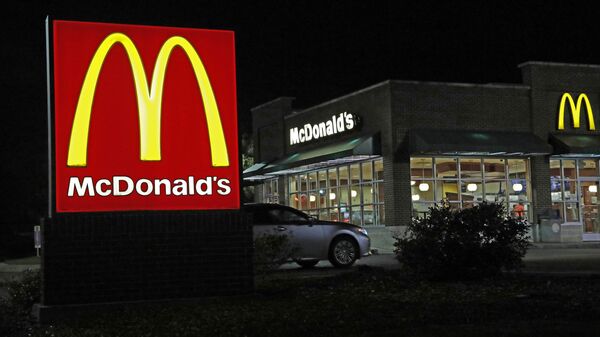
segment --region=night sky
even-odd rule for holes
[[[529,60],[578,63],[600,64],[599,32],[600,12],[591,10],[590,3],[571,3],[557,7],[551,2],[502,2],[481,1],[469,3],[425,1],[162,1],[16,1],[2,7],[2,74],[1,135],[3,215],[1,223],[26,223],[28,229],[45,210],[47,180],[46,85],[44,20],[47,14],[59,19],[205,28],[234,30],[236,34],[238,107],[242,132],[250,131],[250,108],[280,96],[296,96],[295,107],[305,108],[387,79],[480,83],[498,82],[517,83],[521,81],[518,64]]]

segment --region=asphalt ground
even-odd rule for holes
[[[600,275],[600,244],[588,247],[570,248],[547,246],[529,249],[524,259],[524,268],[521,272],[554,275]],[[276,271],[269,274],[269,278],[309,278],[333,276],[338,274],[363,268],[382,268],[388,270],[399,269],[400,265],[393,254],[377,254],[359,259],[352,268],[342,269],[334,268],[328,261],[320,261],[314,268],[304,269],[292,262],[284,264]],[[39,268],[39,256],[0,262],[0,283],[15,278],[23,271],[29,269],[35,270]],[[6,289],[0,287],[0,297],[7,297]]]

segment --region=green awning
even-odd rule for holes
[[[566,134],[552,134],[550,137],[550,141],[554,148],[554,154],[568,155],[577,156],[577,155],[584,156],[594,156],[592,155],[600,156],[600,136],[596,135]]]
[[[411,155],[419,154],[434,155],[506,155],[521,156],[544,155],[552,153],[552,147],[547,143],[532,133],[524,132],[497,131],[451,130],[421,129],[409,131],[409,147]]]
[[[362,155],[381,155],[379,140],[372,136],[362,137],[354,138],[346,141],[309,150],[295,153],[280,160],[276,161],[270,165],[279,169],[283,169],[291,167],[300,166],[314,163],[346,157]]]
[[[381,148],[378,134],[370,136],[357,137],[331,145],[327,145],[304,151],[297,152],[280,159],[267,164],[263,163],[261,167],[251,167],[245,170],[243,174],[243,178],[248,180],[253,179],[263,179],[268,178],[267,174],[282,171],[301,166],[334,160],[348,157],[381,155]]]

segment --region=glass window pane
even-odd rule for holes
[[[463,202],[462,205],[463,208],[470,208],[474,207],[474,206],[479,204],[478,202],[466,201],[467,202]]]
[[[564,203],[553,203],[552,206],[553,215],[554,217],[559,219],[564,220],[564,216],[563,211]]]
[[[413,202],[418,200],[423,201],[435,201],[433,185],[433,181],[419,181],[413,186],[411,186]]]
[[[338,192],[339,190],[339,195],[338,199],[339,199],[340,206],[347,205],[349,205],[349,187],[347,186],[340,186]]]
[[[528,177],[528,167],[527,163],[528,163],[527,159],[509,159],[508,162],[509,178],[512,179],[527,179]]]
[[[318,177],[319,183],[318,185],[319,189],[326,189],[327,187],[327,172],[325,171],[320,171],[318,173]]]
[[[600,223],[599,220],[600,220],[598,210],[598,181],[581,181],[581,200],[583,208],[582,211],[583,222],[583,226],[584,232],[595,232],[595,231]]]
[[[434,177],[433,176],[433,158],[410,158],[411,179],[430,178]]]
[[[373,180],[373,172],[372,163],[370,160],[369,162],[365,162],[361,164],[362,172],[362,178],[363,182],[369,182]]]
[[[566,213],[565,211],[566,218],[566,222],[578,222],[579,220],[579,203],[567,203],[565,204],[566,208]]]
[[[578,201],[578,185],[577,181],[570,181],[566,180],[565,182],[564,180],[564,200],[567,201]]]
[[[528,213],[529,215],[529,205],[530,204],[521,202],[519,203],[509,203],[509,205],[510,215],[515,218],[519,218],[527,220],[528,219],[529,219]]]
[[[341,166],[338,168],[339,182],[339,186],[341,186],[348,185],[349,181],[349,177],[348,168],[347,166]]]
[[[313,192],[310,192],[309,195],[309,209],[314,209],[318,208],[318,197],[317,193]]]
[[[373,205],[364,205],[363,208],[363,225],[371,225],[375,224],[375,217]]]
[[[446,201],[450,202],[459,200],[458,183],[454,180],[438,180],[435,185],[436,187],[436,202],[442,201]]]
[[[332,221],[340,221],[339,212],[338,208],[330,208],[328,209],[329,215],[329,219]]]
[[[363,204],[369,204],[374,202],[373,195],[373,185],[371,184],[363,184],[362,187]]]
[[[264,194],[267,195],[268,195],[272,194],[272,182],[271,180],[267,180],[264,185]]]
[[[318,205],[319,208],[324,208],[328,207],[329,197],[328,192],[327,194],[327,189],[319,189],[321,190],[317,191]]]
[[[509,201],[514,202],[525,201],[529,201],[529,192],[530,190],[528,182],[524,179],[510,179],[508,188],[509,196]]]
[[[308,208],[308,204],[309,198],[307,194],[305,193],[300,193],[299,197],[300,205],[299,209],[302,210],[307,210]]]
[[[329,205],[332,207],[337,207],[339,202],[338,199],[339,197],[337,188],[330,188],[329,191],[328,195],[329,201]]]
[[[289,201],[290,201],[289,205],[294,208],[298,209],[300,208],[300,204],[298,194],[294,193],[293,192],[290,196]]]
[[[421,217],[421,218],[426,216],[428,212],[430,207],[433,207],[434,203],[429,203],[413,202],[413,217]]]
[[[481,202],[483,199],[483,192],[482,185],[481,181],[471,181],[467,182],[463,181],[461,182],[461,186],[462,202]]]
[[[382,159],[378,159],[373,162],[374,164],[374,174],[375,172],[374,179],[377,180],[384,180],[383,171],[383,161]]]
[[[563,165],[564,177],[564,178],[571,179],[576,179],[576,169],[575,160],[562,160]]]
[[[505,164],[506,164],[504,159],[487,159],[487,158],[483,160],[484,164],[484,178],[487,180],[495,180],[506,179],[506,168]]]
[[[332,187],[338,186],[337,177],[337,172],[336,168],[332,168],[327,171],[328,172],[328,176],[329,186]]]
[[[317,188],[317,172],[315,171],[308,173],[308,178],[309,190],[316,190]]]
[[[456,158],[436,158],[435,161],[436,174],[437,178],[457,178],[457,171],[458,167]]]
[[[348,223],[350,222],[350,215],[351,217],[350,207],[344,206],[345,207],[340,207],[339,220],[340,221]]]
[[[297,192],[297,176],[295,175],[288,177],[289,181],[289,192],[292,193]]]
[[[350,183],[353,184],[359,184],[360,182],[360,164],[356,163],[357,164],[351,164],[350,167]]]
[[[374,203],[383,203],[384,201],[384,183],[382,182],[378,183],[374,183],[373,185],[374,199]]]
[[[550,176],[556,178],[561,178],[560,161],[561,160],[552,160],[551,158],[550,163]]]
[[[507,191],[506,186],[506,180],[500,181],[486,181],[485,186],[485,200],[489,202],[506,202],[506,195]]]
[[[360,206],[353,206],[351,211],[351,215],[350,222],[353,224],[358,225],[362,225],[362,215]]]
[[[579,163],[579,176],[582,177],[594,177],[598,176],[598,164],[597,160],[580,160]]]
[[[478,159],[468,158],[460,158],[460,163],[461,179],[482,179],[481,159],[477,158]]]
[[[300,174],[299,177],[299,191],[304,192],[308,191],[308,187],[307,178],[308,178],[306,174]]]
[[[551,195],[552,201],[561,201],[562,199],[562,185],[561,180],[553,177],[550,182],[551,186],[550,185],[551,191]]]
[[[329,215],[329,213],[327,209],[320,209],[318,213],[318,219],[321,220],[330,220]]]
[[[360,205],[361,203],[361,190],[360,185],[355,185],[351,187],[350,191],[350,195],[351,205]]]

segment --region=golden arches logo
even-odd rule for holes
[[[578,96],[577,102],[576,104],[572,96],[568,93],[564,93],[561,99],[559,108],[558,125],[558,130],[564,130],[564,112],[566,101],[569,101],[573,123],[574,128],[580,128],[580,114],[581,110],[582,102],[585,102],[587,112],[589,129],[591,130],[595,130],[595,125],[593,113],[591,105],[589,100],[586,94],[582,93]]]
[[[173,48],[178,47],[183,49],[191,63],[200,91],[204,107],[211,150],[212,166],[221,167],[229,166],[229,162],[224,134],[219,112],[210,81],[200,57],[189,41],[179,36],[174,36],[165,41],[161,48],[157,57],[152,77],[152,81],[149,87],[142,61],[137,48],[129,37],[121,33],[112,33],[104,39],[94,54],[83,82],[75,113],[69,146],[67,165],[71,167],[85,167],[87,163],[87,149],[91,112],[97,81],[104,61],[109,51],[116,43],[120,43],[127,53],[133,74],[138,106],[138,118],[140,133],[140,159],[144,161],[161,161],[161,113],[163,86],[168,61]]]

